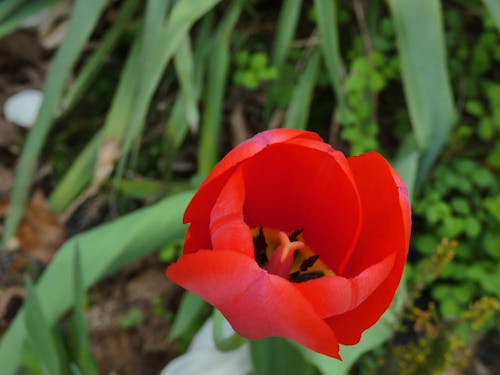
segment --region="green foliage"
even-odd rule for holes
[[[269,64],[268,58],[266,54],[262,52],[258,52],[252,53],[246,50],[243,50],[236,54],[234,59],[235,67],[235,71],[233,77],[234,84],[243,86],[251,90],[255,89],[263,82],[274,80],[277,76],[277,69]]]
[[[477,162],[469,159],[456,158],[448,165],[443,164],[437,167],[432,178],[424,191],[424,195],[414,203],[414,212],[423,225],[414,236],[413,241],[415,248],[424,256],[432,255],[436,244],[443,238],[457,239],[459,243],[455,259],[443,271],[441,281],[432,287],[432,295],[440,304],[440,311],[444,317],[458,317],[474,299],[484,295],[500,296],[500,280],[496,273],[500,259],[495,249],[500,245],[498,234],[500,230],[500,221],[498,215],[500,181],[487,169]]]
[[[296,346],[282,338],[274,337],[256,341],[252,341],[250,345],[254,375],[271,375],[275,374],[306,375],[311,375],[315,374],[315,370],[313,366],[305,362],[299,350]]]

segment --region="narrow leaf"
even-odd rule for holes
[[[231,3],[231,7],[227,12],[218,29],[214,38],[212,55],[209,62],[205,104],[205,110],[202,124],[198,158],[199,170],[199,175],[206,176],[218,160],[219,142],[219,137],[221,125],[221,117],[229,63],[229,45],[231,33],[235,25],[241,11],[243,2],[238,0]]]
[[[181,302],[169,335],[169,339],[173,340],[181,336],[187,332],[193,324],[193,323],[197,321],[211,309],[210,305],[196,295],[186,290],[183,295]]]
[[[57,349],[53,339],[50,325],[47,321],[41,304],[36,292],[30,279],[26,277],[25,285],[27,293],[26,293],[24,309],[26,312],[24,316],[27,331],[29,332],[30,349],[34,352],[38,360],[43,373],[46,375],[57,375],[62,374],[58,360]]]
[[[389,3],[395,24],[405,94],[416,142],[422,154],[417,184],[420,185],[448,138],[455,116],[452,94],[447,69],[441,7],[440,2],[435,0],[424,0],[417,2],[410,0],[390,0]]]
[[[289,128],[302,129],[306,128],[316,79],[319,68],[319,55],[318,51],[314,51],[310,57],[304,72],[300,75],[299,82],[294,90],[290,104],[287,113],[284,127]]]

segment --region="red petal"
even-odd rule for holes
[[[239,334],[253,340],[274,336],[281,336],[294,340],[315,351],[337,358],[339,347],[334,333],[317,314],[309,303],[291,283],[280,277],[270,274],[258,267],[253,259],[235,251],[221,251],[201,250],[193,254],[184,255],[167,269],[167,276],[175,282],[198,295],[219,309]]]
[[[348,161],[355,179],[358,191],[360,195],[363,222],[361,231],[356,249],[346,264],[344,276],[350,277],[357,274],[369,266],[379,261],[395,251],[406,254],[408,250],[409,243],[411,212],[406,188],[398,175],[386,160],[379,153],[371,152],[357,157],[350,157]],[[369,251],[373,247],[378,251]]]
[[[242,252],[253,258],[254,247],[252,237],[249,226],[244,222],[243,213],[243,208],[245,196],[245,188],[241,168],[237,168],[228,180],[221,192],[211,212],[210,221],[210,227],[211,239],[214,249],[221,249],[225,250],[232,249]]]
[[[187,230],[184,241],[183,254],[194,252],[203,249],[212,248],[212,244],[209,229],[209,223],[204,221],[195,221],[190,224]]]
[[[239,163],[255,155],[269,145],[288,141],[295,138],[317,140],[321,141],[321,139],[316,133],[292,129],[275,129],[264,131],[245,141],[240,144],[225,156],[214,168],[204,181],[188,206],[184,215],[184,222],[190,222],[194,220],[209,215],[206,208],[212,206],[220,190],[224,184],[230,173]]]
[[[344,313],[355,308],[365,301],[382,282],[386,279],[394,264],[395,258],[395,253],[382,261],[366,269],[361,273],[352,279],[348,279],[340,276],[327,276],[296,284],[297,289],[307,298],[321,317],[326,318]]]
[[[296,144],[298,139],[282,144],[278,144],[270,146],[242,164],[244,175],[246,195],[245,200],[245,220],[250,227],[264,226],[286,231],[291,231],[302,228],[305,240],[310,247],[317,253],[326,264],[335,271],[345,257],[349,255],[356,242],[361,223],[359,198],[346,161],[342,153],[335,151],[323,143],[316,142],[319,149]]]
[[[405,188],[397,174],[382,156],[376,153],[370,153],[357,157],[353,157],[348,160],[357,183],[363,211],[363,225],[358,244],[343,273],[348,277],[358,273],[395,251],[396,256],[394,265],[387,278],[374,292],[371,296],[355,309],[340,315],[329,318],[327,321],[337,334],[340,342],[346,344],[354,344],[358,342],[363,331],[375,323],[385,310],[389,307],[401,278],[408,251],[411,215],[409,202]]]

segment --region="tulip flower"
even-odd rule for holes
[[[240,144],[221,160],[204,181],[188,206],[184,215],[184,222],[189,223],[182,256],[166,270],[166,275],[174,282],[198,295],[220,310],[238,334],[252,340],[273,336],[281,336],[295,341],[317,352],[339,359],[339,344],[356,345],[364,331],[374,324],[391,303],[401,278],[409,246],[411,215],[407,189],[398,174],[380,154],[373,152],[349,158],[322,141],[314,132],[285,129],[276,129],[263,132]]]

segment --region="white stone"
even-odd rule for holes
[[[32,89],[27,89],[16,94],[8,98],[5,102],[3,108],[5,119],[20,126],[27,128],[31,127],[35,121],[42,101],[43,95],[41,91]]]
[[[250,374],[252,369],[249,344],[248,342],[235,350],[227,352],[221,352],[215,346],[212,333],[213,325],[211,317],[193,339],[187,353],[176,358],[170,362],[162,371],[160,375],[228,375],[245,375]],[[224,333],[234,333],[228,323],[224,328]]]

